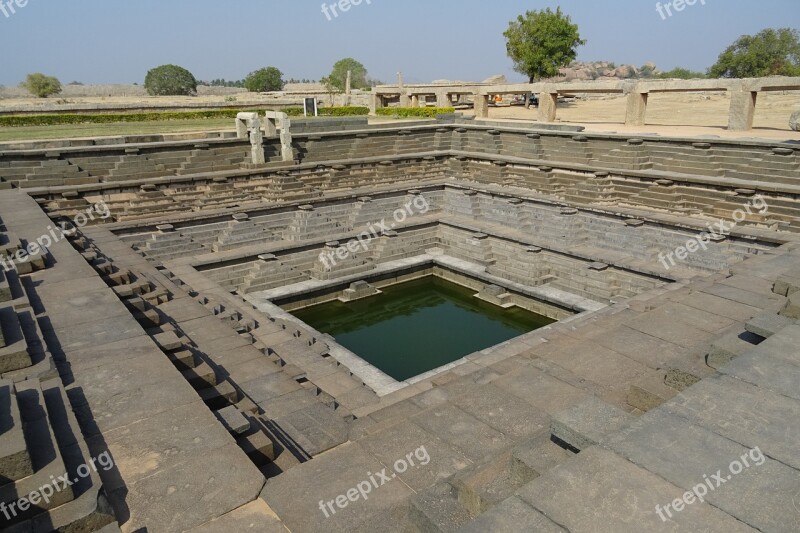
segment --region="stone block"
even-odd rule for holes
[[[472,515],[458,502],[456,491],[447,483],[441,483],[417,494],[411,501],[411,510],[409,514],[410,520],[420,533],[435,533],[445,531],[455,531],[472,519]]]
[[[271,439],[261,430],[257,430],[241,435],[237,438],[237,442],[244,452],[255,464],[259,466],[275,460],[275,456],[274,445]]]
[[[22,422],[16,397],[13,388],[13,384],[7,381],[0,381],[0,485],[10,481],[18,480],[33,474],[33,466],[28,452],[22,427]]]
[[[576,450],[583,450],[599,442],[607,435],[620,429],[635,419],[632,415],[593,396],[577,405],[555,414],[551,422],[551,430],[553,437],[569,445]]]
[[[665,378],[665,384],[670,387],[678,391],[682,391],[699,382],[702,378],[681,369],[673,368],[667,371]]]
[[[766,339],[774,335],[783,329],[796,323],[794,319],[779,315],[773,312],[765,312],[754,317],[746,323],[745,327],[747,331],[753,334]]]
[[[665,529],[656,511],[656,505],[663,506],[683,496],[684,490],[643,468],[639,467],[610,451],[595,446],[586,450],[560,467],[552,470],[536,479],[517,492],[518,498],[541,512],[549,519],[570,531],[612,531],[616,533],[640,533],[645,525],[654,531]],[[748,532],[752,529],[707,503],[696,503],[673,515],[669,527],[677,531],[703,531],[711,533]],[[602,507],[602,513],[598,513],[598,501]]]
[[[188,381],[190,385],[197,390],[203,389],[217,385],[218,381],[215,370],[211,366],[204,362],[202,362],[194,368],[192,368],[182,371],[183,377]]]
[[[152,336],[153,339],[164,352],[175,352],[184,347],[183,343],[174,331],[169,331]]]
[[[794,320],[800,320],[800,293],[795,293],[789,296],[788,300],[780,312],[781,315]]]
[[[458,533],[478,533],[512,531],[527,531],[541,533],[566,533],[564,529],[553,522],[538,511],[517,497],[510,497],[476,518],[468,522],[458,529]]]
[[[237,435],[244,433],[250,429],[250,422],[235,406],[229,406],[214,412],[217,418],[228,431]]]
[[[644,412],[646,412],[659,406],[676,395],[678,391],[666,385],[663,373],[647,373],[634,381],[629,387],[627,398],[627,403],[631,406]]]
[[[741,333],[735,331],[726,334],[713,341],[711,348],[706,358],[706,362],[711,368],[718,369],[726,364],[742,353],[752,348],[763,340],[758,336],[746,331]]]

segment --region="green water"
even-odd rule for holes
[[[474,298],[474,291],[429,275],[421,279],[385,288],[383,294],[350,303],[332,302],[296,311],[294,315],[319,331],[331,335],[342,345],[398,381],[405,380],[459,359],[465,356],[550,324],[553,320],[519,308],[503,309]]]

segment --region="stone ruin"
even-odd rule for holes
[[[756,447],[765,460],[669,517],[671,528],[714,531],[791,531],[798,524],[800,410],[798,345],[800,309],[800,152],[795,144],[769,142],[592,134],[568,127],[545,129],[461,118],[372,126],[353,118],[290,124],[285,115],[237,116],[236,135],[60,141],[0,147],[0,250],[7,268],[0,272],[0,528],[9,531],[231,531],[254,527],[261,531],[516,531],[661,530],[666,527],[656,511]],[[387,282],[432,274],[460,283],[495,305],[527,303],[558,322],[416,379],[397,383],[300,321],[274,302],[331,293],[345,300],[367,297]],[[429,209],[409,217],[327,268],[319,258],[422,197]],[[671,266],[661,260],[719,221],[729,221],[758,197],[770,208],[747,212],[735,227]],[[431,462],[411,468],[356,502],[343,494],[423,446]],[[93,458],[113,457],[111,468],[94,468],[67,489],[23,509],[19,502],[62,474],[76,480]],[[33,260],[10,262],[45,233],[55,237]],[[112,216],[77,225],[77,215],[102,201]]]

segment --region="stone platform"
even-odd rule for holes
[[[265,164],[252,167],[248,143],[230,139],[4,151],[0,156],[0,259],[0,410],[0,529],[11,531],[478,531],[795,531],[800,523],[800,404],[797,348],[800,338],[799,156],[794,146],[752,142],[656,138],[639,139],[450,122],[343,131],[304,131],[293,137],[295,161],[281,162],[277,138],[264,138]],[[558,322],[403,383],[381,381],[359,357],[295,319],[277,304],[360,295],[365,281],[376,289],[418,275],[421,269],[447,277],[498,303],[531,304]],[[730,232],[668,269],[660,258],[759,198],[770,205],[765,212],[751,211]],[[387,227],[331,265],[323,259],[377,225]],[[52,479],[66,474],[74,483],[26,508]],[[80,225],[78,215],[102,201],[110,216]],[[51,241],[23,262],[11,258],[48,234]]]

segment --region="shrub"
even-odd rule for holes
[[[445,108],[435,108],[421,107],[419,108],[381,108],[376,111],[377,115],[382,116],[388,116],[396,118],[434,118],[438,115],[443,114],[454,113],[455,109],[451,107]]]
[[[347,106],[349,107],[332,107],[319,109],[320,116],[335,116],[339,117],[346,116],[365,116],[369,114],[369,108],[363,107]]]
[[[60,93],[63,90],[61,84],[57,78],[38,73],[31,74],[28,74],[25,81],[21,85],[21,86],[37,97],[43,98]]]
[[[198,83],[192,73],[182,67],[175,65],[163,65],[150,70],[147,74],[144,85],[149,95],[155,96],[176,95],[181,96],[192,95],[196,93]]]
[[[220,110],[213,110],[182,112],[119,113],[97,114],[62,114],[20,115],[0,116],[0,127],[68,125],[75,124],[101,124],[180,120],[191,120],[235,118],[240,111],[235,109],[222,109]],[[332,107],[319,110],[322,116],[358,116],[367,115],[369,111],[366,107]],[[295,117],[303,115],[303,108],[293,107],[279,110],[290,116]],[[263,116],[265,110],[254,111]]]
[[[244,81],[245,88],[250,92],[262,92],[281,91],[284,87],[285,83],[283,79],[283,73],[275,67],[267,67],[250,73]]]
[[[318,109],[319,116],[335,117],[352,116],[367,116],[370,110],[366,107],[348,106],[346,107],[327,107]],[[300,117],[304,116],[304,108],[285,108],[280,110],[291,117]]]
[[[680,67],[676,67],[675,69],[669,71],[663,72],[658,73],[657,77],[661,79],[699,79],[706,78],[705,74],[701,72],[695,72],[685,68]]]

